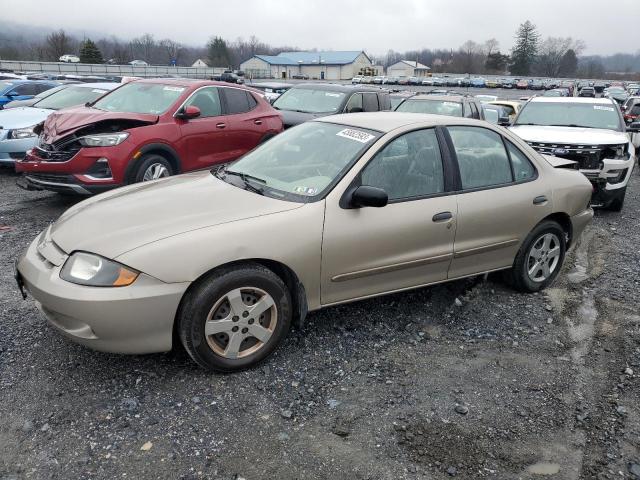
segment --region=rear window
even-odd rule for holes
[[[447,115],[451,116],[462,117],[462,104],[459,102],[440,100],[420,100],[408,99],[397,107],[396,111],[403,112],[419,113],[430,114]]]
[[[244,113],[254,108],[256,103],[255,99],[251,98],[254,102],[252,106],[250,99],[251,95],[243,89],[223,88],[224,93],[227,105],[227,114],[235,114]]]

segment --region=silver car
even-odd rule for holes
[[[54,111],[64,108],[84,104],[95,100],[110,90],[120,85],[116,83],[92,83],[66,86],[60,90],[41,100],[29,107],[18,107],[0,111],[0,165],[13,165],[16,160],[23,159],[27,151],[33,148],[37,141],[37,136],[34,132],[34,127],[41,123]]]
[[[39,236],[17,262],[17,284],[30,293],[52,326],[71,340],[102,351],[136,354],[171,350],[176,337],[195,361],[206,368],[224,371],[240,370],[266,358],[285,337],[292,322],[301,322],[307,313],[324,307],[505,269],[515,289],[533,293],[549,285],[560,271],[567,248],[575,242],[592,218],[590,182],[576,170],[554,168],[553,163],[571,163],[543,157],[506,129],[471,119],[389,112],[338,115],[307,122],[278,135],[228,167],[129,186],[91,198],[73,206]]]

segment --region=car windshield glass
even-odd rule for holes
[[[239,177],[254,187],[259,187],[262,194],[293,201],[305,202],[324,193],[381,134],[377,131],[323,122],[308,122],[285,131],[249,153],[229,167],[226,175],[223,171],[219,176],[229,183],[235,183]]]
[[[461,117],[462,115],[462,104],[458,102],[439,100],[418,100],[408,99],[397,107],[397,111],[404,112],[419,113],[445,115]]]
[[[9,87],[13,86],[15,84],[12,82],[4,81],[0,81],[0,91],[3,91]]]
[[[285,110],[290,110],[308,113],[335,113],[340,107],[345,97],[345,93],[334,91],[293,88],[283,94],[275,101],[273,105],[276,109]]]
[[[46,109],[56,110],[73,106],[81,105],[93,101],[105,93],[107,90],[98,88],[80,87],[75,87],[71,86],[63,89],[47,97],[33,105],[34,107]]]
[[[60,86],[50,89],[43,91],[38,94],[33,98],[38,99],[45,98],[53,94],[66,88],[67,88],[67,85],[60,85]]]
[[[615,106],[610,104],[576,103],[562,102],[529,102],[521,111],[515,125],[533,125],[574,126],[614,130],[621,131],[620,120]]]
[[[107,111],[147,114],[160,114],[165,112],[181,95],[184,91],[186,87],[153,83],[133,82],[120,87],[94,104],[92,107]]]

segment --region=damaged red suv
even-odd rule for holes
[[[63,110],[51,114],[43,124],[33,130],[40,135],[39,144],[27,154],[24,160],[16,163],[16,171],[25,173],[18,183],[27,189],[43,189],[66,193],[91,194],[128,184],[155,179],[231,161],[236,159],[262,142],[283,130],[280,114],[258,93],[243,87],[208,81],[155,79],[137,81],[126,84],[86,106]]]

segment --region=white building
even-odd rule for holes
[[[306,77],[310,79],[347,80],[359,74],[377,74],[368,56],[362,51],[325,51],[321,52],[283,52],[276,56],[264,55],[256,55],[239,66],[248,78],[267,78],[288,79],[296,77]]]
[[[192,65],[192,67],[208,67],[207,63],[202,60],[203,59],[197,59]]]
[[[430,70],[430,67],[424,65],[416,61],[402,60],[388,67],[387,68],[387,75],[391,77],[393,76],[398,77],[427,77]]]

